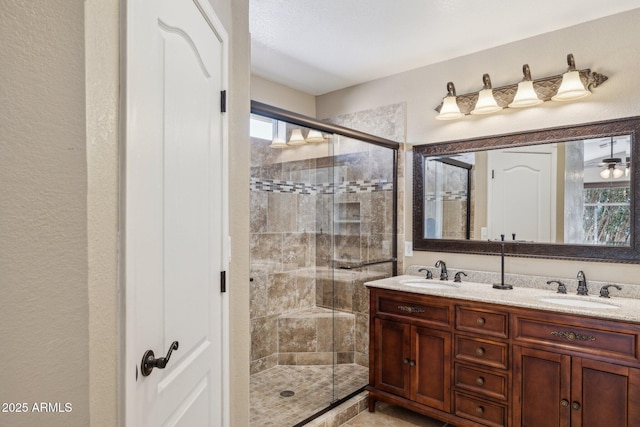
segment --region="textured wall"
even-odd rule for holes
[[[87,171],[88,189],[87,200],[89,289],[89,361],[90,413],[92,426],[117,425],[118,311],[118,185],[118,159],[119,48],[119,1],[85,0],[85,45],[87,118]]]
[[[640,8],[629,12],[605,18],[403,73],[317,97],[316,109],[318,118],[330,117],[365,110],[392,103],[407,102],[407,143],[421,144],[536,129],[640,115],[640,82],[634,75],[640,67],[640,29],[637,24],[640,19]],[[434,108],[446,94],[446,82],[454,81],[459,94],[480,90],[482,73],[490,73],[494,86],[517,82],[521,77],[520,71],[523,63],[529,63],[534,78],[561,73],[566,69],[566,56],[569,52],[574,54],[578,68],[589,68],[609,76],[609,80],[594,90],[593,96],[581,101],[566,103],[546,103],[539,107],[517,111],[513,109],[486,117],[469,117],[453,122],[436,121]],[[621,277],[640,283],[637,265],[624,265],[511,258],[506,261],[507,270],[514,273],[535,274],[542,270],[560,277],[575,277],[576,272],[582,268],[593,279],[603,280]],[[405,259],[407,264],[431,265],[442,256],[453,267],[497,270],[501,262],[493,257],[427,252],[414,252],[414,257]],[[407,157],[406,206],[411,206],[412,156]],[[407,208],[405,240],[412,241],[412,210]]]
[[[304,93],[299,91],[262,78],[254,75],[251,75],[251,99],[257,101],[269,104],[281,108],[311,117],[315,117],[315,96]]]
[[[0,336],[2,340],[2,367],[0,371],[0,402],[25,402],[32,406],[34,402],[71,403],[71,412],[14,414],[0,413],[0,426],[89,426],[87,250],[87,182],[85,132],[84,2],[63,0],[40,2],[5,0],[0,9],[0,56],[2,64],[0,71],[0,178],[3,187],[0,202],[0,263],[2,295],[0,299]]]

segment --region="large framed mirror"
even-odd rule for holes
[[[500,241],[505,238],[505,254],[514,256],[633,263],[640,262],[640,199],[638,139],[640,132],[640,116],[625,119],[418,146],[414,147],[414,183],[413,240],[414,250],[496,255],[500,253]]]

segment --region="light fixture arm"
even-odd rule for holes
[[[447,96],[456,96],[456,92],[455,87],[453,82],[448,82],[446,88],[447,86]]]
[[[568,69],[567,71],[576,71],[575,59],[574,58],[573,53],[572,55],[571,53],[567,55],[567,59]]]
[[[483,82],[484,86],[483,89],[492,89],[492,86],[490,77],[488,73],[484,73],[486,74],[483,74]]]
[[[524,64],[522,69],[523,71],[523,81],[530,81],[532,80],[531,75],[530,68],[528,64]]]

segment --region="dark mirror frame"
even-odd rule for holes
[[[413,250],[492,255],[500,255],[500,244],[495,242],[476,240],[430,239],[424,238],[424,166],[426,158],[441,155],[562,142],[622,135],[631,135],[631,228],[630,245],[625,247],[586,245],[539,243],[505,242],[505,254],[510,256],[626,263],[640,263],[640,147],[638,139],[640,135],[640,116],[623,119],[531,131],[447,142],[414,146],[413,185]]]

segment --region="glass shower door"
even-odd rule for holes
[[[396,228],[395,150],[270,117],[252,115],[252,125],[263,130],[251,138],[250,246],[251,252],[250,312],[251,324],[251,426],[295,426],[300,425],[368,384],[368,291],[364,285],[366,281],[390,276],[397,271],[394,263]]]
[[[374,145],[357,139],[334,135],[333,142],[333,186],[334,190],[333,207],[333,318],[334,323],[333,340],[335,348],[333,393],[335,401],[345,398],[368,384],[369,352],[369,295],[365,282],[391,276],[394,272],[397,235],[395,231],[397,221],[394,159],[396,152],[389,148]]]

